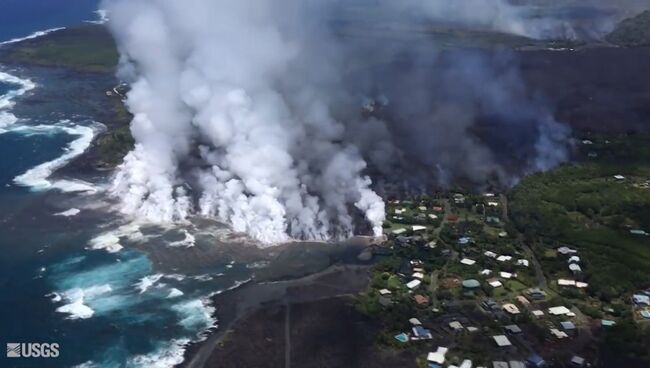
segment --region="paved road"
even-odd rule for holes
[[[285,368],[290,368],[291,364],[291,353],[290,330],[290,317],[291,303],[286,303],[285,308]]]

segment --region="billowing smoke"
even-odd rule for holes
[[[121,53],[120,77],[131,84],[127,105],[134,116],[132,131],[137,143],[117,172],[112,189],[124,213],[158,222],[182,221],[193,213],[216,218],[261,241],[274,244],[291,238],[324,239],[346,237],[363,228],[381,235],[385,207],[370,177],[413,185],[447,184],[459,178],[480,184],[491,181],[510,186],[521,173],[548,169],[567,159],[566,141],[569,130],[555,121],[543,100],[528,90],[518,72],[514,55],[500,52],[442,51],[418,41],[351,36],[341,31],[340,24],[356,19],[371,24],[375,16],[394,22],[410,23],[408,12],[387,12],[389,2],[364,0],[343,3],[323,0],[245,1],[217,0],[110,0],[105,3]],[[369,2],[376,3],[381,16],[358,14],[358,8]],[[478,17],[477,10],[461,9]],[[458,20],[475,24],[474,18]]]
[[[127,156],[114,182],[113,192],[121,198],[124,212],[162,222],[182,220],[195,211],[232,224],[234,230],[247,233],[263,242],[279,242],[291,237],[315,239],[350,236],[355,228],[355,210],[364,215],[376,235],[381,235],[385,204],[370,188],[371,180],[363,174],[366,164],[357,148],[346,142],[344,125],[333,115],[332,108],[338,68],[335,58],[327,56],[328,46],[311,42],[327,42],[325,37],[316,38],[311,19],[300,20],[304,13],[299,1],[284,1],[280,7],[273,1],[188,0],[126,0],[108,2],[107,6],[111,15],[111,27],[121,48],[123,77],[132,81],[127,103],[134,116],[132,131],[137,142],[135,150]]]
[[[426,31],[426,27],[437,26],[497,32],[537,39],[600,39],[612,30],[619,21],[650,8],[650,3],[646,0],[463,0],[361,0],[361,6],[377,8],[382,15],[381,20],[388,22],[393,21],[396,13],[409,18],[412,26],[416,23]]]

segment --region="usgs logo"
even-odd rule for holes
[[[59,355],[59,343],[7,343],[7,358],[57,358]]]

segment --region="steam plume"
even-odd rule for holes
[[[366,19],[353,8],[371,2],[366,0],[352,2],[289,0],[279,1],[183,0],[110,0],[105,3],[121,53],[120,77],[129,82],[128,106],[134,117],[131,128],[137,144],[117,172],[112,189],[125,213],[158,222],[181,221],[194,213],[217,218],[261,241],[269,244],[293,238],[324,239],[349,236],[360,227],[370,227],[375,235],[381,235],[385,204],[375,192],[368,172],[426,185],[464,177],[478,184],[493,179],[508,186],[523,172],[548,169],[567,159],[566,140],[568,131],[527,88],[518,73],[513,55],[494,53],[420,51],[417,45],[408,42],[340,37],[337,23],[341,18],[410,22],[408,10],[390,11],[396,2],[376,2],[379,14]],[[465,14],[454,20],[469,25],[484,24],[484,18],[473,9],[451,9]],[[486,126],[499,134],[495,142],[480,136]],[[408,0],[422,7],[430,2]],[[516,157],[518,162],[508,165],[508,157]]]
[[[122,198],[124,212],[157,221],[182,220],[194,211],[226,221],[237,231],[245,232],[263,242],[279,242],[291,237],[318,239],[352,235],[355,222],[354,208],[363,214],[376,235],[380,235],[384,214],[383,201],[370,188],[371,180],[363,174],[366,164],[356,147],[345,142],[344,127],[331,112],[330,92],[335,61],[327,57],[311,60],[309,43],[312,31],[299,18],[304,14],[298,1],[283,2],[281,10],[271,1],[192,0],[180,2],[174,0],[110,1],[111,26],[121,47],[123,77],[131,79],[132,89],[128,96],[128,106],[135,116],[131,127],[137,142],[135,150],[127,156],[114,182],[113,192]],[[314,77],[304,68],[306,62],[313,62]]]

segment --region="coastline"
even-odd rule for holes
[[[184,362],[176,367],[189,368],[196,368],[203,367],[212,355],[236,325],[259,310],[285,304],[308,302],[353,295],[365,289],[369,280],[368,271],[371,266],[367,265],[338,264],[330,266],[324,270],[293,280],[262,282],[250,282],[238,288],[216,295],[211,298],[218,320],[218,328],[210,333],[208,338],[204,341],[188,345],[185,353]],[[327,282],[327,277],[334,277],[338,282]],[[341,285],[338,288],[332,285]]]

